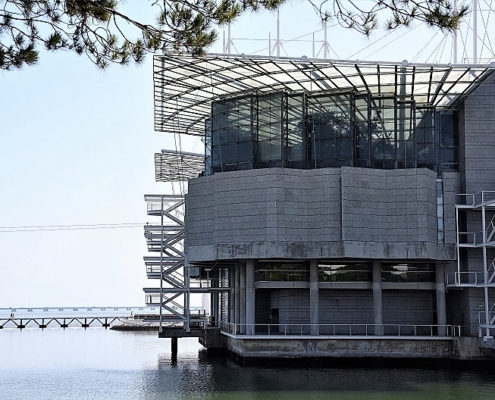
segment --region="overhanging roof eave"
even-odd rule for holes
[[[260,93],[277,91],[322,93],[327,92],[369,92],[376,95],[391,96],[396,94],[399,74],[404,84],[404,91],[401,96],[418,99],[418,104],[443,108],[451,108],[461,101],[492,73],[495,66],[436,64],[418,64],[381,62],[303,59],[299,58],[227,55],[210,54],[205,57],[177,56],[167,55],[155,56],[154,69],[155,95],[155,130],[193,135],[202,135],[204,131],[204,120],[210,115],[212,102],[222,99]]]

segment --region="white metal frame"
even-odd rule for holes
[[[469,194],[462,194],[456,195],[456,226],[457,270],[453,275],[447,276],[447,287],[478,287],[483,288],[484,294],[484,298],[483,311],[479,313],[479,335],[485,339],[489,339],[493,338],[492,333],[495,329],[495,304],[490,305],[490,289],[495,287],[495,258],[489,263],[487,252],[488,248],[495,248],[495,213],[487,224],[487,211],[495,211],[495,191],[482,191],[479,195]],[[479,273],[471,271],[464,271],[461,264],[460,253],[460,248],[481,248],[483,256],[483,272]],[[476,210],[480,212],[480,216],[481,232],[460,232],[459,225],[460,213],[464,210]]]

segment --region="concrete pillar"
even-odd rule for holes
[[[211,304],[212,309],[211,313],[212,319],[212,324],[213,326],[217,326],[218,324],[218,293],[212,293],[212,297]]]
[[[382,294],[381,271],[381,261],[373,261],[372,266],[373,284],[372,282],[373,298],[373,310],[374,335],[379,336],[383,335],[383,326],[382,303]]]
[[[216,292],[211,294],[212,297],[211,302],[211,315],[214,322],[213,325],[215,326],[219,326],[219,301],[218,292]],[[212,279],[211,283],[212,287],[218,287],[218,278],[214,278],[216,279]]]
[[[240,280],[240,286],[239,284],[240,291],[240,309],[239,324],[240,324],[238,333],[245,334],[246,332],[245,328],[246,320],[246,306],[245,308],[246,300],[246,264],[242,262],[239,266]]]
[[[246,320],[247,334],[254,334],[255,332],[255,275],[255,271],[254,260],[248,260],[246,263],[246,302],[245,300],[246,308]]]
[[[177,361],[178,345],[178,338],[176,337],[172,337],[171,340],[171,358],[173,362],[176,361]]]
[[[437,261],[436,266],[436,301],[437,315],[438,335],[441,336],[446,336],[447,332],[446,326],[447,322],[446,314],[445,281],[445,264]]]
[[[235,296],[234,292],[235,276],[235,266],[233,266],[228,269],[228,279],[230,290],[228,293],[228,297],[229,311],[228,321],[229,323],[233,323],[235,318]]]
[[[319,289],[318,270],[318,260],[310,260],[310,325],[310,334],[314,336],[319,335],[319,326],[318,328],[319,320],[319,294],[318,287]]]
[[[239,265],[236,265],[234,271],[234,283],[234,291],[235,311],[234,322],[237,326],[240,322],[240,269]]]

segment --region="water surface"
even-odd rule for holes
[[[486,365],[476,369],[460,367],[458,363],[447,363],[439,366],[435,363],[411,364],[383,363],[377,366],[369,362],[329,360],[313,362],[297,362],[279,361],[242,367],[226,357],[208,357],[196,339],[179,339],[179,354],[177,360],[172,360],[169,340],[157,338],[156,333],[117,332],[101,328],[37,329],[0,329],[0,398],[12,399],[281,399],[406,400],[436,400],[495,399],[495,373]]]

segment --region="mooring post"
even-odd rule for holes
[[[171,340],[171,344],[172,360],[176,360],[177,358],[178,342],[178,338],[176,337],[172,337]]]

